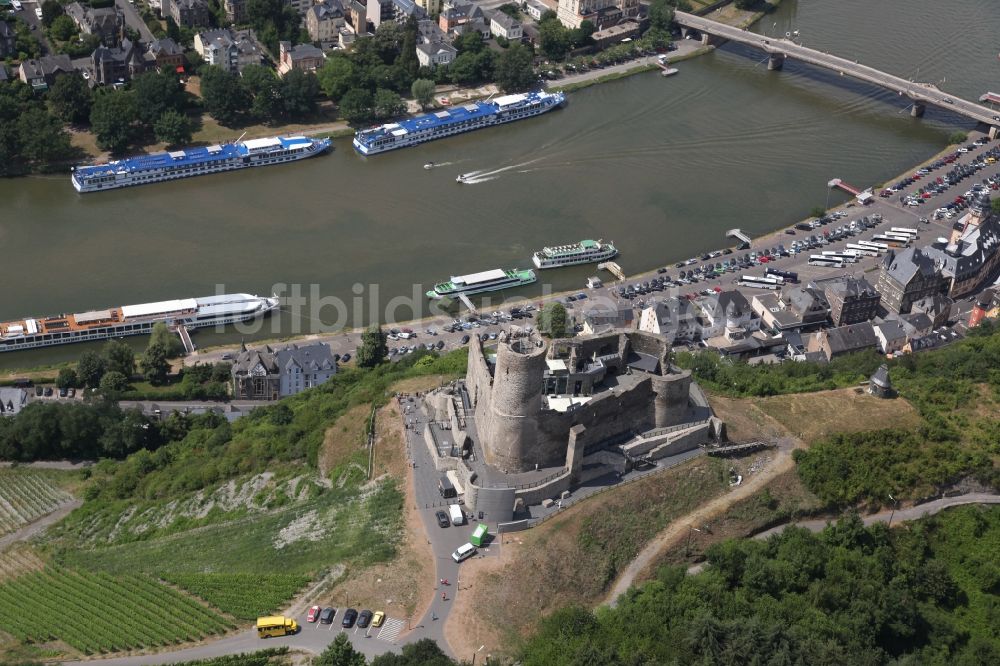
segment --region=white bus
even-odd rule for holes
[[[872,257],[876,257],[880,256],[880,250],[858,244],[846,244],[846,251],[848,251],[858,255]]]
[[[896,235],[878,234],[873,237],[873,240],[887,244],[890,248],[898,248],[907,246],[909,242],[908,237],[902,238]]]
[[[819,255],[811,255],[807,264],[814,266],[819,266],[835,268],[843,268],[844,262],[831,256]]]
[[[869,247],[877,250],[884,251],[888,250],[888,245],[884,243],[878,243],[873,241],[859,240],[855,244],[865,247]]]
[[[896,233],[908,235],[915,239],[918,235],[918,230],[911,228],[905,228],[893,227],[889,230],[893,233]]]
[[[847,252],[823,251],[822,254],[825,257],[829,257],[847,263],[853,263],[858,260],[858,256]]]
[[[769,276],[761,277],[746,275],[742,275],[737,282],[737,285],[749,287],[775,290],[783,286],[784,282],[783,278],[776,276]]]

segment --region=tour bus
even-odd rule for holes
[[[878,234],[873,237],[873,240],[885,244],[891,248],[898,248],[908,246],[908,238],[902,239],[897,236],[891,236],[884,234]]]
[[[876,257],[880,256],[880,250],[858,244],[846,244],[846,250],[863,256]]]
[[[905,228],[893,227],[889,230],[893,233],[898,233],[908,235],[915,239],[918,235],[918,230],[911,228]]]
[[[736,283],[741,286],[774,290],[783,286],[784,281],[781,277],[774,276],[756,277],[758,276],[742,275]]]
[[[844,262],[829,256],[817,255],[812,255],[811,254],[807,265],[834,268],[843,268]]]
[[[865,247],[869,247],[877,250],[884,251],[888,250],[888,245],[884,243],[880,243],[871,241],[862,240],[858,240],[857,244]]]
[[[267,616],[263,617],[258,617],[256,626],[259,638],[277,637],[295,634],[298,629],[297,623],[294,619],[281,616]]]
[[[796,272],[782,270],[770,267],[765,267],[765,275],[772,277],[779,277],[788,282],[797,283],[798,281],[798,276]]]
[[[847,263],[854,263],[858,260],[858,256],[846,251],[841,252],[827,251],[822,251],[823,256],[831,258]]]

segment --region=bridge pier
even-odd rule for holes
[[[926,105],[923,103],[914,101],[912,105],[910,115],[915,118],[920,118],[924,116],[926,109]]]
[[[770,71],[778,71],[782,70],[785,59],[785,55],[782,53],[770,53],[768,60],[767,69]]]
[[[1000,134],[1000,129],[996,126],[990,126],[988,131],[988,135],[991,140],[995,140]]]

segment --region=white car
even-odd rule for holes
[[[23,7],[20,1],[21,0],[12,0],[12,7],[13,7],[15,11],[21,11]]]
[[[35,14],[40,21],[43,17],[42,8],[39,6],[35,8]]]
[[[466,543],[458,548],[452,555],[452,558],[458,563],[463,561],[476,554],[477,548],[470,543]]]

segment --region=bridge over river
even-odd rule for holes
[[[789,39],[768,37],[691,14],[677,11],[674,19],[684,32],[694,30],[701,34],[705,44],[720,40],[736,42],[760,49],[769,54],[768,69],[780,71],[786,58],[791,58],[836,72],[842,76],[846,76],[885,88],[909,99],[912,103],[911,115],[918,117],[922,116],[928,103],[990,126],[990,137],[995,137],[1000,129],[1000,116],[998,112],[976,103],[965,100],[938,89],[934,84],[914,82],[838,56],[802,46]]]

